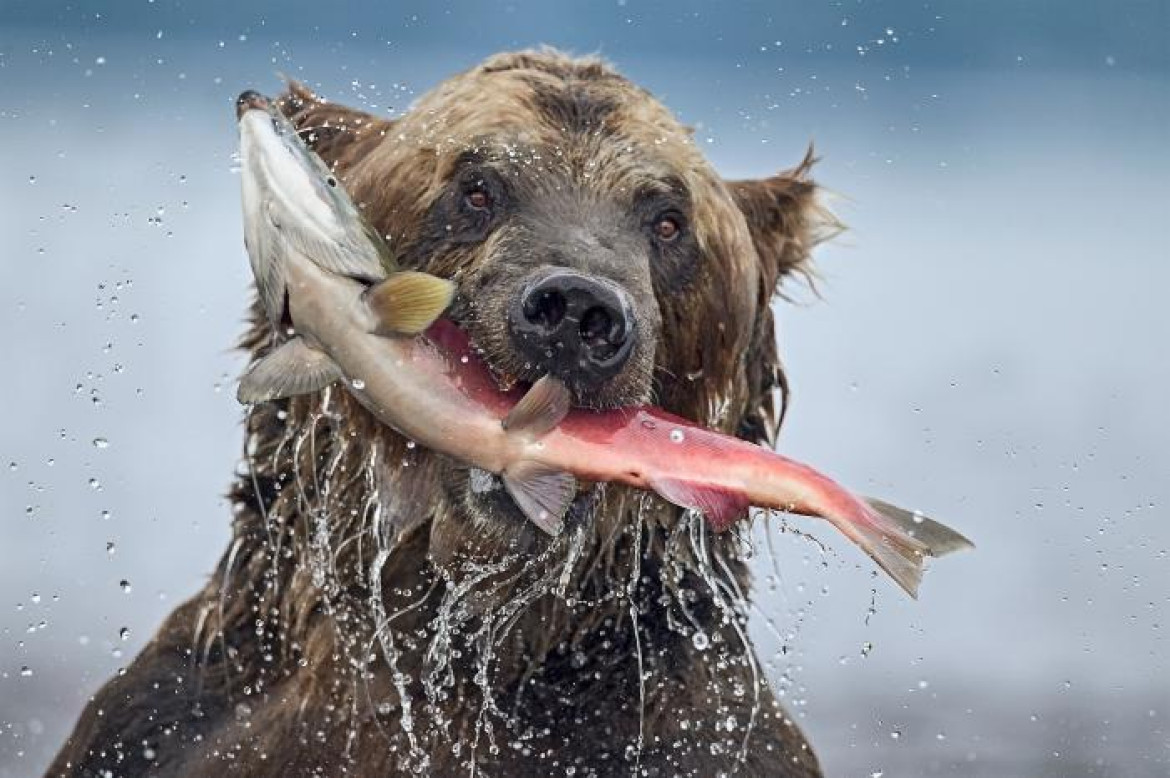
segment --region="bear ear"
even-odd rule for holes
[[[794,168],[764,179],[726,182],[731,194],[745,217],[758,258],[758,296],[761,301],[749,346],[753,358],[747,362],[746,373],[748,396],[738,433],[741,437],[774,445],[788,405],[789,385],[779,356],[773,311],[769,303],[783,279],[795,273],[812,282],[815,277],[811,262],[811,251],[818,244],[840,233],[845,227],[822,203],[820,189],[808,176],[816,160],[810,147],[802,162]]]
[[[782,278],[797,272],[812,281],[811,251],[818,244],[839,234],[845,227],[822,202],[820,187],[809,177],[816,160],[811,145],[803,160],[794,168],[764,179],[729,181],[727,185],[747,222],[755,248],[763,266],[761,270],[770,296]]]
[[[307,144],[327,163],[344,171],[370,152],[388,132],[395,122],[366,112],[329,102],[317,95],[301,82],[288,79],[286,92],[278,98],[277,105],[296,127]]]

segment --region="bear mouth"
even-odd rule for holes
[[[489,325],[479,317],[466,315],[457,306],[448,311],[445,317],[466,336],[469,346],[485,365],[497,389],[503,392],[515,392],[521,396],[538,380],[548,374],[555,375],[564,382],[570,393],[571,407],[596,411],[612,410],[650,402],[651,393],[649,369],[640,371],[633,366],[600,385],[590,385],[582,382],[572,375],[551,371],[532,362],[517,350],[502,331],[505,324]]]
[[[475,524],[489,522],[535,538],[547,536],[533,525],[509,495],[500,476],[485,470],[456,464],[453,468],[455,477],[447,481],[450,498],[463,507],[464,518]],[[448,312],[447,317],[467,338],[469,347],[481,358],[498,390],[522,396],[544,373],[536,369],[524,370],[516,355],[491,348],[492,338],[477,338],[477,322],[467,321],[454,310]],[[566,511],[564,529],[592,519],[602,493],[602,484],[578,481],[578,492]],[[588,394],[570,384],[571,407],[598,411],[599,405]],[[644,402],[645,398],[638,396],[619,403],[606,402],[603,408],[622,407]]]

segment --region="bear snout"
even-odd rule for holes
[[[583,390],[593,390],[620,374],[630,358],[639,335],[635,307],[628,292],[618,284],[602,277],[564,268],[553,267],[539,270],[520,285],[509,306],[507,317],[509,336],[519,352],[539,370],[553,375]]]

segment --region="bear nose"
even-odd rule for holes
[[[569,270],[555,270],[542,274],[525,285],[513,303],[509,316],[509,326],[512,339],[525,358],[546,371],[582,388],[594,388],[618,374],[628,361],[636,339],[636,319],[628,294],[618,285],[608,280]]]

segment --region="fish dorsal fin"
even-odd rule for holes
[[[236,396],[240,403],[249,404],[304,394],[320,390],[342,377],[341,371],[327,354],[309,345],[299,336],[280,346],[252,365],[242,377]]]
[[[547,534],[557,536],[563,528],[563,519],[576,493],[576,481],[573,475],[531,460],[522,460],[506,469],[502,475],[505,488],[526,517]]]
[[[571,398],[567,386],[559,379],[547,374],[535,383],[501,422],[506,431],[524,434],[536,439],[544,436],[561,422],[569,411]]]
[[[655,492],[668,501],[678,506],[702,512],[710,525],[717,531],[722,531],[746,514],[750,504],[741,493],[715,486],[669,477],[658,477],[649,479],[649,485]]]
[[[373,332],[382,336],[401,335],[416,335],[427,329],[448,307],[454,295],[454,286],[452,282],[426,273],[411,271],[406,271],[393,274],[367,290],[365,294],[366,304],[373,318]]]

